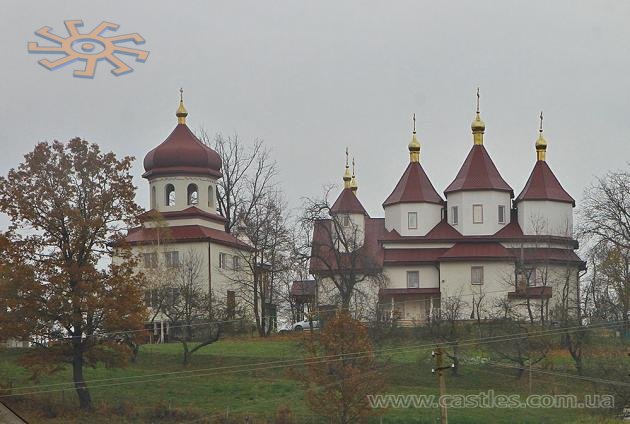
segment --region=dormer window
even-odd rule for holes
[[[408,212],[408,229],[417,229],[417,212]]]
[[[473,205],[473,223],[475,224],[479,224],[483,223],[483,206],[480,204],[477,204]]]

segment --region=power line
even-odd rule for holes
[[[180,378],[206,376],[236,372],[255,371],[283,367],[290,367],[308,364],[309,358],[300,358],[295,360],[274,361],[212,368],[178,371],[146,375],[93,380],[88,380],[84,383],[95,383],[107,381],[116,381],[116,383],[91,386],[97,388],[130,384],[134,384]],[[373,351],[351,352],[342,354],[330,355],[309,359],[319,359],[315,363],[348,359],[357,359],[374,355],[380,355],[385,352],[402,353],[418,349],[430,349],[434,347],[435,343],[416,345],[377,349]],[[467,339],[457,342],[446,342],[441,344],[448,345],[456,343],[460,346],[464,346],[488,343],[503,342],[541,335],[550,335],[563,332],[573,327],[567,327],[531,333],[520,333],[521,337],[507,336],[495,336],[476,339]],[[42,385],[12,388],[14,390],[25,390],[31,388],[40,388],[74,384],[70,382],[66,383],[53,383],[46,385]],[[64,388],[0,396],[1,397],[65,391],[73,387]],[[608,323],[604,325],[597,325],[598,328],[623,324],[623,320],[616,323]],[[118,381],[142,377],[146,379],[130,381]],[[200,371],[221,371],[193,375]],[[269,365],[276,364],[268,367],[258,367],[262,365]],[[148,379],[145,377],[165,377]]]

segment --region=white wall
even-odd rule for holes
[[[149,183],[150,203],[147,209],[152,209],[154,205],[159,212],[178,211],[183,210],[191,206],[187,202],[187,191],[188,185],[192,183],[197,184],[199,193],[199,201],[196,206],[200,209],[208,212],[215,213],[217,208],[216,195],[216,179],[210,177],[196,176],[171,176],[165,177],[150,178]],[[166,206],[165,186],[172,183],[175,188],[176,198],[176,202],[174,206]],[[210,207],[208,204],[208,187],[212,186],[212,199]],[[153,200],[153,188],[155,188],[155,200]]]
[[[440,275],[437,267],[430,265],[419,265],[417,266],[385,266],[383,272],[388,278],[388,283],[387,288],[407,288],[407,271],[419,271],[419,288],[438,288]]]
[[[464,320],[469,317],[472,310],[472,303],[473,295],[478,295],[482,291],[485,295],[485,301],[488,305],[492,305],[496,299],[507,297],[507,293],[514,290],[514,263],[509,262],[491,261],[482,261],[474,262],[441,262],[440,267],[441,289],[441,296],[443,300],[447,297],[454,296],[461,296],[462,301],[466,303],[463,313]],[[484,266],[484,283],[481,285],[475,285],[471,284],[471,266]]]
[[[384,208],[385,214],[385,226],[388,231],[394,229],[400,234],[404,236],[424,236],[441,221],[441,215],[442,205],[430,203],[401,203],[389,206]],[[408,229],[408,212],[417,212],[417,229]]]
[[[448,215],[448,222],[463,235],[490,235],[495,233],[509,223],[511,202],[510,194],[506,192],[485,190],[487,191],[461,191],[449,194],[447,197]],[[483,206],[483,223],[473,223],[473,205],[480,204]],[[498,221],[498,208],[499,204],[505,206],[505,223],[500,224]],[[458,206],[458,225],[453,225],[452,206]]]
[[[365,216],[362,214],[347,214],[339,213],[337,216],[337,223],[343,231],[344,235],[343,239],[348,245],[347,247],[350,251],[353,243],[357,249],[363,245],[365,236]],[[343,227],[343,215],[347,215],[350,219],[350,225],[346,227]],[[347,249],[341,242],[339,246],[340,251],[344,251]],[[331,231],[335,231],[334,227]],[[338,243],[336,239],[334,243]]]
[[[573,208],[571,204],[567,203],[545,200],[527,200],[518,202],[517,206],[519,223],[525,235],[551,235],[565,237],[571,237],[573,233]]]

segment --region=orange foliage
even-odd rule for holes
[[[382,390],[384,382],[378,370],[372,344],[365,326],[346,312],[338,311],[334,317],[327,322],[320,335],[318,344],[313,338],[307,341],[309,353],[306,376],[308,387],[306,398],[307,404],[313,411],[329,418],[334,422],[343,423],[360,422],[369,416],[375,415],[378,411],[370,408],[366,395]]]

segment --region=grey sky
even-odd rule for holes
[[[607,170],[624,167],[630,158],[630,25],[630,2],[626,1],[390,1],[167,1],[49,2],[4,0],[0,32],[3,63],[0,110],[0,173],[6,175],[39,140],[65,140],[78,135],[118,154],[136,156],[135,172],[139,204],[147,207],[148,188],[141,176],[143,155],[165,139],[174,126],[179,86],[184,86],[190,128],[230,134],[236,132],[246,141],[260,136],[275,152],[288,202],[295,207],[301,196],[320,195],[324,184],[341,182],[346,144],[356,158],[360,198],[372,216],[382,216],[381,203],[391,191],[407,164],[412,112],[418,115],[418,134],[422,144],[421,161],[439,193],[454,177],[472,144],[470,125],[474,112],[476,86],[482,87],[481,115],[486,123],[485,145],[505,179],[519,194],[534,163],[539,110],[544,109],[549,163],[564,187],[579,201],[585,185]],[[71,72],[78,64],[50,72],[36,63],[45,56],[27,54],[27,41],[43,41],[32,33],[42,26],[51,26],[56,34],[66,36],[63,20],[82,18],[88,31],[103,20],[120,24],[119,34],[138,32],[147,40],[143,47],[152,53],[144,64],[122,57],[135,71],[115,78],[108,63],[99,63],[94,79],[73,78]],[[8,221],[0,217],[0,230]]]

